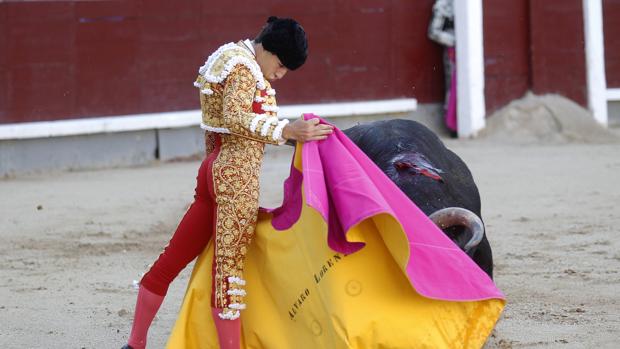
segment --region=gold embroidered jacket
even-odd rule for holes
[[[235,135],[259,141],[265,143],[282,144],[286,141],[281,137],[282,131],[288,120],[279,120],[277,116],[278,108],[276,104],[275,91],[264,77],[252,52],[238,44],[230,43],[222,46],[208,58],[205,64],[200,68],[199,74],[193,85],[200,89],[200,97],[202,113],[202,128],[212,132]]]

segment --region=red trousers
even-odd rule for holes
[[[216,136],[216,143],[214,148],[202,163],[198,172],[197,183],[195,190],[194,201],[185,214],[168,244],[150,269],[142,278],[141,285],[153,293],[158,295],[165,296],[170,284],[183,269],[205,249],[215,230],[215,215],[217,209],[213,187],[212,166],[219,153],[221,142]]]

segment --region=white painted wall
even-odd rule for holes
[[[182,128],[192,126],[199,127],[201,120],[201,114],[200,110],[129,115],[123,116],[36,122],[0,125],[0,140],[40,138],[134,131],[143,130]],[[399,113],[414,111],[417,107],[417,100],[410,98],[383,100],[343,103],[288,105],[281,106],[278,113],[279,117],[291,119],[300,117],[304,113],[313,113],[322,117],[338,117],[364,115]]]
[[[607,89],[607,93],[606,93],[608,102],[609,101],[620,101],[620,88],[609,88],[611,89]]]
[[[608,98],[608,92],[606,88],[604,49],[603,17],[602,0],[583,0],[584,32],[585,40],[587,83],[588,106],[596,121],[603,125],[607,126],[608,122],[607,104]]]
[[[485,117],[484,74],[483,17],[482,0],[454,0],[455,20],[457,69],[457,112],[459,137],[472,137],[485,127]]]

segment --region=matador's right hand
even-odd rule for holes
[[[288,140],[294,140],[304,142],[326,139],[329,135],[333,133],[333,126],[319,123],[320,122],[318,118],[314,118],[307,121],[300,119],[286,125],[283,130],[282,137]]]

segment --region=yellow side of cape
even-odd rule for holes
[[[418,294],[402,270],[408,256],[405,234],[391,216],[379,215],[361,222],[348,233],[347,238],[367,243],[365,247],[356,253],[346,256],[332,251],[327,245],[327,226],[322,217],[304,202],[300,219],[289,230],[277,231],[271,225],[271,215],[260,214],[254,240],[248,253],[244,275],[247,282],[246,310],[242,311],[242,347],[275,349],[288,348],[310,349],[323,348],[479,348],[483,346],[503,309],[504,301],[497,299],[469,302],[453,302],[429,299]],[[168,349],[202,349],[219,347],[210,308],[211,264],[214,246],[210,244],[196,262],[179,316],[168,342]],[[401,229],[403,242],[384,240],[386,229]],[[301,168],[300,154],[295,159],[295,167]],[[297,154],[302,153],[298,145]]]

